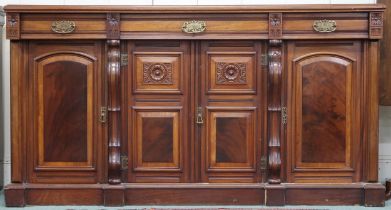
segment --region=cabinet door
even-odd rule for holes
[[[100,173],[103,166],[98,157],[98,153],[104,146],[98,118],[98,108],[101,104],[101,66],[100,61],[101,45],[95,42],[69,43],[31,42],[29,46],[29,58],[28,77],[30,78],[28,103],[30,108],[28,118],[30,123],[27,140],[28,144],[28,157],[28,161],[30,182],[55,183],[94,183],[104,180]]]
[[[360,180],[361,162],[361,138],[362,134],[360,113],[362,109],[361,95],[363,74],[362,52],[364,51],[362,42],[356,41],[348,41],[308,42],[289,42],[288,47],[288,56],[287,71],[288,81],[287,85],[288,97],[288,128],[287,132],[288,158],[288,182],[352,182]]]
[[[128,182],[156,182],[160,183],[177,182],[187,182],[189,178],[189,147],[190,141],[188,113],[189,112],[190,68],[189,43],[185,41],[136,41],[128,43],[129,60],[126,93],[128,122],[127,137],[129,159]]]
[[[265,76],[266,70],[261,65],[260,58],[264,46],[259,42],[245,41],[225,42],[211,41],[202,43],[199,91],[200,103],[195,111],[204,116],[203,122],[199,122],[198,126],[201,130],[201,181],[206,182],[239,182],[248,183],[261,181],[260,166],[259,162],[261,158],[261,139],[265,139],[262,119],[265,119],[266,85]]]

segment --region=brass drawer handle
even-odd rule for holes
[[[327,33],[334,32],[337,28],[337,26],[336,21],[332,20],[315,20],[313,26],[314,30],[321,33]]]
[[[61,20],[63,21],[56,21],[52,22],[52,24],[51,28],[53,32],[61,34],[66,34],[71,33],[75,30],[76,26],[75,22],[73,21],[67,21]]]
[[[205,31],[206,29],[206,23],[205,21],[201,21],[191,20],[193,21],[188,21],[183,23],[182,27],[182,31],[186,33],[200,33]]]

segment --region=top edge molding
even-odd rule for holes
[[[346,12],[383,11],[387,7],[383,4],[296,4],[292,5],[233,5],[225,6],[227,5],[211,6],[196,6],[198,5],[190,6],[133,6],[125,5],[127,6],[115,5],[8,5],[4,7],[4,12],[15,13],[91,13],[157,13],[161,14],[172,13],[258,13],[281,12],[289,13],[302,12]]]

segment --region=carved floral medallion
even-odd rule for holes
[[[173,84],[172,71],[172,64],[170,63],[144,63],[143,68],[143,80],[144,84]]]
[[[231,63],[219,62],[217,63],[216,64],[216,84],[245,84],[247,83],[247,79],[246,64],[244,63]]]
[[[372,14],[371,12],[370,18],[370,22],[372,26],[382,26],[383,24],[383,15],[384,14],[380,13],[373,12]]]
[[[7,23],[6,27],[7,33],[7,38],[10,39],[19,39],[20,37],[20,19],[19,14],[10,13],[8,14],[7,15]]]
[[[282,35],[282,13],[270,13],[269,16],[269,38],[280,38]]]

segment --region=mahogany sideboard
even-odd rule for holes
[[[12,183],[5,187],[6,206],[43,205],[104,205],[109,206],[158,204],[163,205],[222,204],[231,205],[296,205],[303,204],[384,206],[385,188],[378,181],[378,102],[379,41],[382,37],[384,4],[365,5],[198,6],[50,6],[12,5],[6,6],[6,35],[11,41],[11,53]]]

